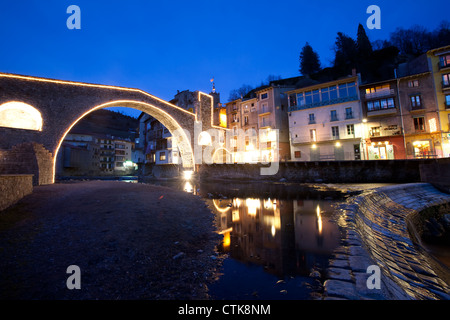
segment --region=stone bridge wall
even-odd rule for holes
[[[0,212],[18,201],[25,196],[32,193],[33,190],[32,175],[0,175]]]

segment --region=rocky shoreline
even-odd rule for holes
[[[60,184],[36,187],[33,193],[0,214],[0,299],[12,300],[159,300],[208,299],[208,284],[214,280],[215,274],[221,263],[221,258],[215,249],[221,238],[215,231],[214,217],[201,199],[190,194],[164,187],[111,181],[91,181]],[[81,290],[69,290],[65,284],[69,276],[66,272],[69,265],[78,265],[81,270]]]

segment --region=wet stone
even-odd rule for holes
[[[358,298],[357,292],[356,292],[354,284],[349,282],[338,280],[327,280],[324,284],[324,290],[327,296],[334,296],[341,297],[352,300],[357,300]]]
[[[347,281],[351,281],[352,279],[351,271],[349,269],[337,268],[330,268],[327,270],[327,274],[330,279],[333,279]]]

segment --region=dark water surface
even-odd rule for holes
[[[151,183],[173,187],[201,196],[215,215],[218,232],[223,235],[223,242],[217,249],[228,256],[224,261],[222,274],[217,282],[209,288],[211,297],[216,300],[227,299],[243,300],[258,299],[282,300],[297,299],[311,299],[311,293],[318,289],[318,277],[327,266],[329,257],[340,242],[340,232],[332,216],[335,206],[344,200],[344,194],[335,190],[299,184],[275,183],[228,183],[162,182]]]

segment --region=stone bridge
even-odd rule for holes
[[[34,174],[33,185],[54,184],[57,153],[63,140],[73,126],[86,115],[96,110],[109,107],[130,107],[149,114],[162,123],[172,134],[179,147],[183,165],[185,169],[195,170],[194,147],[197,141],[199,133],[213,128],[213,100],[211,96],[200,92],[195,114],[138,89],[67,81],[10,74],[0,73],[0,174]],[[201,131],[194,133],[194,128],[198,128],[201,124]]]

